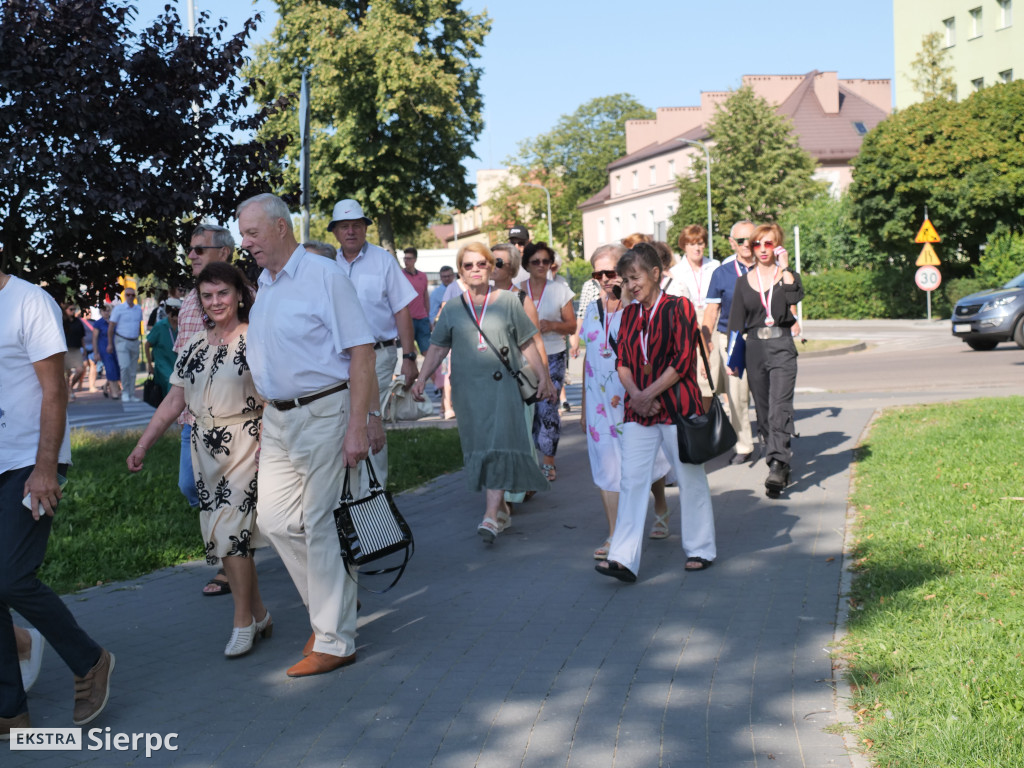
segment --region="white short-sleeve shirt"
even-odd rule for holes
[[[529,280],[523,283],[517,287],[527,292],[536,307],[538,314],[538,320],[545,320],[557,322],[562,322],[562,307],[571,302],[575,295],[568,285],[548,279],[543,291],[534,296],[529,287]],[[549,356],[557,353],[566,351],[565,335],[550,331],[542,334],[545,351]]]
[[[679,263],[672,267],[669,273],[672,277],[685,285],[690,298],[697,310],[702,310],[705,305],[710,282],[711,276],[720,264],[718,260],[705,257],[699,270],[694,271],[685,256]]]
[[[416,291],[405,277],[395,257],[385,249],[366,242],[357,257],[349,263],[339,250],[335,260],[355,286],[362,308],[376,341],[387,341],[398,337],[398,331],[395,314],[419,298]]]
[[[36,463],[40,431],[42,392],[33,364],[67,350],[62,323],[62,313],[55,300],[42,289],[12,275],[7,284],[0,292],[0,403],[0,472],[32,466]],[[69,432],[65,423],[64,435],[58,456],[58,463],[71,463]]]
[[[246,355],[257,391],[265,399],[292,399],[323,390],[349,379],[350,347],[374,343],[374,336],[365,318],[354,286],[336,263],[307,252],[300,245],[274,279],[266,269],[259,276],[259,290],[250,313]]]

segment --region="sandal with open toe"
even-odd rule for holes
[[[659,540],[667,539],[670,535],[670,531],[668,522],[671,514],[671,510],[667,509],[663,512],[659,512],[655,511],[655,520],[648,535],[648,539]]]
[[[227,595],[231,593],[231,588],[223,569],[219,569],[215,576],[207,582],[202,591],[203,596],[214,596]],[[211,586],[216,589],[207,589]]]
[[[557,474],[555,464],[541,464],[540,469],[550,483],[557,480]]]
[[[698,557],[690,557],[686,559],[685,569],[688,571],[697,571],[709,568],[713,565],[713,561]]]
[[[610,539],[606,539],[603,544],[594,551],[593,556],[595,560],[606,560],[608,556],[610,547]]]
[[[504,502],[498,510],[496,517],[497,527],[499,532],[502,532],[511,527],[512,523],[511,512],[512,514],[512,506],[509,502]]]
[[[478,525],[477,532],[485,544],[493,543],[500,531],[498,525],[493,521],[486,518]]]
[[[604,575],[612,577],[624,582],[629,583],[636,582],[637,576],[631,571],[616,561],[607,560],[596,565],[595,570]]]

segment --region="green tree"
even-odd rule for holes
[[[956,99],[956,86],[953,77],[953,68],[949,61],[949,50],[944,44],[942,33],[936,31],[923,36],[921,49],[911,64],[913,75],[911,82],[915,91],[925,100],[940,98],[950,100]]]
[[[986,288],[1000,287],[1024,271],[1024,233],[1004,231],[992,235],[988,242],[975,271],[976,278],[983,281]]]
[[[311,87],[311,207],[328,213],[339,199],[356,198],[378,225],[381,243],[393,251],[396,236],[412,236],[444,206],[464,207],[473,195],[463,164],[483,126],[479,81],[482,71],[475,63],[491,23],[485,14],[470,14],[455,0],[379,0],[277,0],[280,19],[268,41],[258,47],[247,73],[258,79],[257,99],[267,102],[299,93],[302,70],[309,69]],[[283,168],[285,193],[299,194],[297,109],[268,121],[260,136],[292,138]]]
[[[131,30],[134,6],[106,0],[5,0],[0,6],[0,227],[0,264],[5,271],[76,294],[82,285],[93,302],[124,273],[154,274],[166,281],[183,273],[178,257],[197,216],[227,220],[241,197],[269,190],[268,170],[281,147],[238,138],[257,129],[271,112],[264,108],[244,118],[249,94],[239,80],[244,48],[257,20],[248,21],[241,32],[226,38],[226,22],[210,26],[204,13],[193,37],[186,33],[170,7],[138,35]]]
[[[602,189],[608,182],[607,165],[625,154],[625,121],[632,119],[651,119],[655,113],[641,104],[630,94],[620,93],[589,100],[569,115],[563,115],[551,130],[520,143],[517,155],[507,161],[515,178],[542,184],[550,191],[554,235],[571,257],[582,251],[582,216],[578,205]],[[487,226],[496,234],[523,217],[518,213],[521,205],[529,215],[522,222],[529,227],[534,240],[547,239],[546,200],[543,190],[518,186],[514,180],[501,186],[492,202],[492,222]]]
[[[805,272],[876,267],[885,262],[885,258],[872,249],[853,216],[852,205],[849,195],[845,194],[837,199],[826,193],[822,193],[794,208],[787,210],[780,218],[778,222],[789,237],[789,242],[793,243],[793,228],[799,226],[801,245],[801,269]],[[789,251],[795,250],[791,244]]]
[[[716,253],[728,253],[727,235],[736,220],[749,219],[755,222],[774,222],[786,211],[811,199],[823,190],[824,184],[812,178],[817,162],[799,144],[790,120],[778,114],[775,108],[748,86],[743,86],[715,108],[715,114],[707,126],[712,169],[711,197]],[[680,192],[678,208],[671,218],[669,242],[674,244],[683,227],[696,223],[706,225],[707,213],[705,161],[703,153],[697,152],[689,174],[680,175],[678,183]]]
[[[944,262],[955,261],[977,263],[982,243],[1001,226],[1016,232],[1024,230],[1024,102],[1024,80],[985,88],[959,103],[938,99],[915,104],[888,117],[866,136],[854,163],[854,176],[850,191],[854,217],[873,248],[898,265],[912,264],[920,248],[912,242],[923,218],[925,206],[943,242],[937,247]]]

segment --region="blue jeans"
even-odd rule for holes
[[[200,502],[196,488],[191,453],[191,436],[192,426],[183,424],[181,434],[181,442],[179,466],[179,488],[192,507],[198,507]]]
[[[35,576],[45,556],[53,518],[45,515],[37,522],[22,504],[25,483],[34,468],[30,466],[0,473],[0,717],[13,717],[27,711],[27,702],[21,678],[12,618],[9,609],[14,609],[38,630],[77,676],[85,676],[98,660],[103,649],[82,630],[64,602],[46,585]],[[59,465],[58,472],[66,474],[67,466]]]
[[[421,355],[425,355],[430,345],[430,341],[431,331],[429,318],[412,319],[415,341]],[[403,350],[403,352],[408,352],[412,350]]]

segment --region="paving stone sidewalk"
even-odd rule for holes
[[[400,586],[383,597],[362,593],[357,664],[325,676],[296,680],[284,676],[311,631],[301,604],[277,555],[263,549],[256,561],[276,632],[246,657],[227,661],[221,654],[231,626],[230,600],[199,596],[212,570],[201,562],[165,569],[135,581],[96,588],[67,598],[82,625],[117,656],[109,709],[92,726],[120,733],[177,733],[177,749],[146,756],[138,751],[4,752],[3,766],[282,766],[419,767],[562,766],[642,768],[649,766],[851,766],[842,736],[835,734],[837,707],[830,655],[840,599],[850,464],[855,443],[871,415],[870,408],[801,408],[799,397],[794,484],[782,499],[768,500],[763,492],[764,467],[709,465],[720,557],[709,571],[685,573],[676,514],[670,540],[647,542],[638,584],[624,585],[595,573],[592,551],[605,538],[605,523],[575,411],[568,421],[558,456],[559,478],[551,490],[518,507],[510,530],[486,547],[474,532],[484,505],[482,494],[466,492],[462,473],[446,476],[397,499],[417,535],[417,552]],[[70,727],[73,683],[67,669],[49,648],[41,675],[29,698],[34,726]]]

